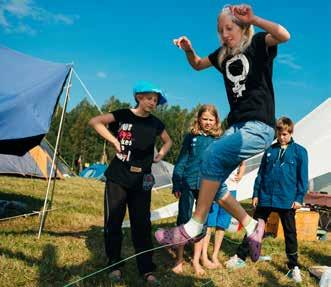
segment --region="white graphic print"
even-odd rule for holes
[[[132,134],[131,130],[132,128],[132,124],[124,123],[120,125],[120,128],[118,134],[118,139],[120,143],[122,152],[116,154],[117,158],[123,161],[130,161],[131,151],[126,149],[132,145]]]
[[[248,60],[244,54],[238,54],[233,57],[226,62],[226,75],[229,80],[234,83],[234,87],[232,89],[235,98],[243,97],[242,96],[242,92],[246,90],[245,81],[246,78],[249,71],[249,64]],[[235,75],[232,74],[229,68],[231,64],[235,62],[236,61],[240,61],[242,66],[242,70],[241,74]]]

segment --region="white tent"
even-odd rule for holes
[[[171,163],[164,161],[160,161],[160,162],[152,164],[152,174],[154,175],[155,179],[155,184],[153,188],[154,189],[159,189],[169,187],[173,186],[172,185],[172,175],[174,167]]]

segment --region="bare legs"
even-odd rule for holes
[[[220,250],[221,246],[224,236],[224,230],[219,228],[216,228],[215,234],[214,247],[212,255],[212,262],[218,266],[220,266],[220,263],[218,259],[218,254]]]
[[[181,273],[183,272],[184,256],[184,247],[182,244],[180,247],[179,245],[176,251],[176,260],[175,265],[172,269],[173,272],[177,274]]]
[[[200,261],[202,250],[203,243],[204,239],[201,239],[201,240],[195,243],[194,244],[194,255],[192,260],[192,264],[195,272],[198,276],[201,276],[205,274],[205,272],[201,265],[200,266]]]
[[[209,260],[208,255],[208,247],[210,242],[212,229],[211,227],[208,227],[206,236],[205,236],[203,240],[202,259],[202,265],[209,269],[213,269],[217,268],[220,264],[218,260],[218,255],[223,237],[220,237],[220,233],[218,232],[219,230],[216,231],[215,236],[214,250],[213,251],[212,260]],[[220,243],[219,239],[221,239]]]

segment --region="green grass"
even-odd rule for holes
[[[0,286],[63,286],[80,278],[104,268],[107,261],[104,253],[103,240],[103,183],[85,179],[71,178],[56,182],[52,208],[58,209],[48,214],[45,226],[41,239],[37,239],[39,224],[39,216],[33,216],[6,221],[0,221]],[[175,275],[170,270],[174,262],[172,256],[164,249],[156,250],[154,258],[158,267],[157,274],[164,287],[190,286],[297,286],[285,277],[286,269],[286,259],[283,241],[271,238],[265,238],[262,253],[272,255],[272,262],[264,262],[253,264],[248,259],[246,268],[235,271],[228,271],[224,267],[212,271],[208,271],[206,276],[202,277],[195,276],[189,262],[191,253],[187,247],[185,269],[183,275]],[[29,211],[42,209],[47,183],[43,180],[18,178],[14,177],[0,177],[0,199],[19,200],[27,204]],[[325,265],[331,262],[331,246],[330,241],[317,241],[313,242],[299,242],[300,261],[303,266],[303,273],[304,283],[300,286],[318,286],[318,282],[308,274],[307,268],[312,265]],[[76,286],[143,286],[143,280],[139,277],[136,267],[135,259],[129,259],[123,270],[125,280],[122,284],[112,285],[107,278],[108,272],[104,271],[79,282]],[[243,234],[227,234],[218,258],[223,262],[235,253],[237,245],[229,240],[239,243]],[[152,210],[175,200],[169,190],[161,190],[153,193]],[[124,235],[122,257],[126,258],[134,254],[131,242],[130,229],[124,229]],[[162,226],[174,225],[176,218],[170,218],[153,223],[153,231]],[[9,216],[16,215],[14,210]]]

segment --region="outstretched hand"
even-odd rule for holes
[[[243,22],[248,24],[252,24],[253,20],[255,16],[251,7],[251,6],[243,4],[241,5],[236,5],[230,6],[230,9],[233,15],[239,20]]]
[[[178,38],[173,40],[174,45],[175,45],[180,48],[187,52],[188,51],[192,51],[192,45],[189,39],[185,36],[182,36]]]

